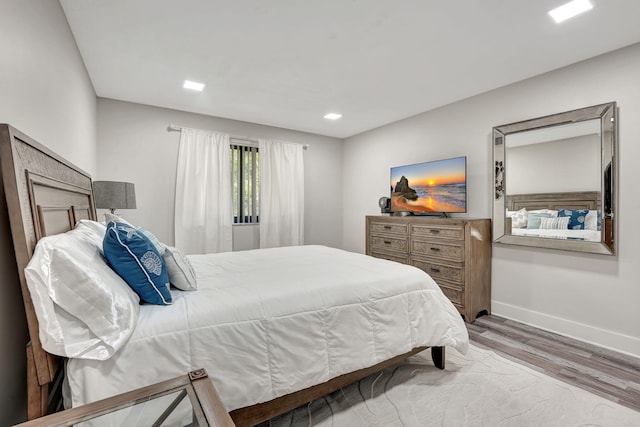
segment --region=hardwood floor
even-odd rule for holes
[[[489,349],[538,371],[633,409],[640,411],[640,359],[552,333],[493,315],[477,317],[475,323],[467,325],[471,342],[480,347]]]

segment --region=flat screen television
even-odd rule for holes
[[[406,212],[414,214],[433,214],[462,213],[466,212],[466,156],[394,167],[390,169],[391,180],[391,187],[390,208],[391,212]]]

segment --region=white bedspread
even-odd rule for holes
[[[533,237],[540,237],[571,240],[594,241],[601,241],[601,232],[599,231],[586,229],[582,230],[564,229],[540,229],[512,228],[512,235],[517,235]]]
[[[420,346],[452,346],[465,354],[468,344],[467,331],[459,313],[427,274],[416,268],[366,256],[321,246],[302,246],[194,256],[189,257],[196,271],[199,290],[194,292],[172,291],[174,302],[171,306],[141,305],[138,325],[128,343],[108,361],[71,359],[68,363],[67,379],[73,407],[177,376],[197,368],[206,368],[228,410],[263,402],[328,380],[339,375],[372,365]]]

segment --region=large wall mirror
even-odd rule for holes
[[[493,167],[494,183],[493,242],[613,255],[616,247],[615,237],[616,181],[616,104],[613,102],[505,125],[493,127],[494,160]]]

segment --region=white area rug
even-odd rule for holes
[[[443,372],[434,367],[428,350],[412,357],[401,364],[366,378],[357,383],[265,423],[260,426],[343,426],[347,427],[394,426],[559,426],[640,426],[640,413],[550,377],[497,355],[493,352],[470,345],[469,353],[463,356],[454,350],[447,349],[446,368]]]

